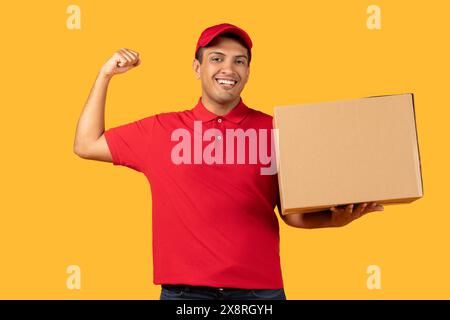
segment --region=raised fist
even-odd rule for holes
[[[107,76],[112,76],[116,74],[120,74],[125,72],[133,68],[138,66],[141,62],[140,58],[138,53],[130,49],[122,48],[113,54],[113,56],[101,67],[101,73]]]

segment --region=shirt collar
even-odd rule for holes
[[[217,115],[210,111],[206,109],[202,102],[202,97],[200,97],[197,104],[192,110],[195,117],[196,118],[203,121],[209,121],[215,119],[219,117],[225,118],[225,119],[235,123],[240,123],[246,116],[249,110],[250,109],[246,106],[241,97],[238,104],[230,111],[225,115],[221,116]]]

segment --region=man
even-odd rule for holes
[[[235,138],[244,132],[264,132],[272,129],[272,117],[245,105],[240,95],[249,79],[252,42],[245,30],[226,23],[206,28],[198,39],[193,67],[196,78],[201,80],[202,94],[194,108],[183,111],[157,114],[104,131],[104,111],[107,87],[112,77],[140,65],[139,53],[129,49],[121,49],[112,56],[101,69],[78,123],[73,151],[82,158],[110,162],[144,173],[151,185],[152,197],[154,284],[162,284],[161,299],[285,299],[279,253],[279,224],[273,208],[279,203],[277,176],[260,174],[262,163],[251,162],[250,150],[239,162],[237,153],[246,140],[240,140],[241,145],[232,145]],[[301,228],[340,227],[371,211],[382,210],[382,205],[363,203],[353,210],[353,205],[312,214],[291,214],[281,217],[288,225]],[[259,146],[268,143],[267,139],[258,137]]]

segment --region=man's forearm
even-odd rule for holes
[[[107,90],[111,76],[108,76],[101,72],[100,71],[91,90],[89,96],[79,119],[77,126],[74,144],[74,149],[82,148],[84,144],[97,140],[103,133],[105,129],[105,106]]]
[[[317,228],[338,227],[334,223],[332,219],[332,212],[329,210],[324,210],[324,211],[308,213],[291,213],[283,216],[283,220],[289,225],[293,227],[300,228],[305,228],[310,229]]]
[[[333,222],[332,219],[332,213],[329,209],[324,211],[308,213],[302,213],[303,228],[321,228],[336,227]]]
[[[384,207],[375,202],[367,203],[369,202],[364,202],[357,205],[353,204],[349,204],[344,208],[337,208],[335,205],[328,210],[318,212],[306,213],[294,213],[283,216],[283,220],[289,225],[300,228],[316,228],[339,227],[344,226],[370,212],[375,211],[383,211]]]

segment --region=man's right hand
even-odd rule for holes
[[[120,74],[125,72],[133,68],[138,66],[141,62],[140,58],[138,53],[130,49],[122,48],[115,52],[114,54],[102,67],[100,73],[110,78],[116,74]]]

